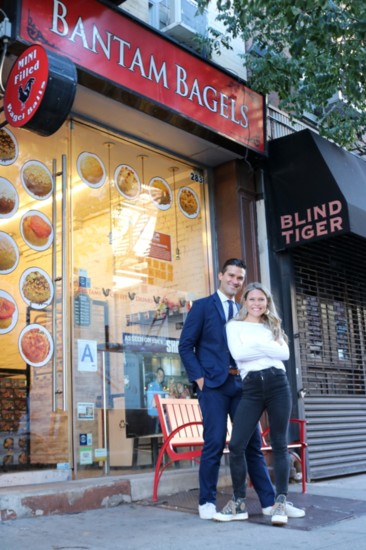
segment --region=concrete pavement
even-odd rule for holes
[[[342,503],[342,499],[350,499],[354,504],[352,513],[342,520],[326,524],[327,517],[325,512],[325,526],[307,529],[288,527],[272,527],[270,523],[260,524],[249,521],[227,523],[223,524],[200,520],[196,514],[168,509],[153,505],[148,501],[123,503],[116,507],[85,511],[77,514],[57,515],[18,519],[14,521],[5,521],[0,523],[0,550],[121,550],[140,550],[146,548],[156,548],[164,550],[202,550],[203,546],[215,550],[245,547],[245,549],[266,550],[270,547],[275,548],[279,546],[298,550],[346,550],[351,547],[360,550],[366,550],[366,475],[357,475],[308,484],[308,495],[301,495],[300,487],[291,485],[289,499],[296,496],[296,504],[300,503],[311,502],[312,514],[317,514],[317,500]],[[360,501],[363,509],[360,516],[357,510],[361,510]]]

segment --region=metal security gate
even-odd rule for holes
[[[303,384],[306,394],[304,402],[309,450],[309,479],[316,479],[366,471],[366,240],[352,235],[347,235],[299,247],[292,251],[295,281],[296,303],[300,364]]]

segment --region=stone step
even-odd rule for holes
[[[131,475],[91,478],[79,480],[53,481],[45,483],[37,483],[30,485],[4,486],[0,488],[0,519],[4,521],[27,517],[32,517],[59,514],[78,513],[87,510],[112,507],[131,502],[152,499],[153,485],[153,472]],[[194,489],[198,487],[198,474],[197,469],[175,470],[164,472],[159,485],[159,495],[167,495],[179,491]],[[2,480],[0,475],[0,485]]]

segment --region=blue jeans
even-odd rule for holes
[[[203,417],[204,431],[204,445],[200,462],[199,476],[200,488],[199,504],[201,505],[207,502],[216,503],[217,486],[221,459],[225,443],[227,431],[227,416],[233,419],[238,405],[241,399],[242,387],[241,377],[229,375],[225,383],[217,388],[204,387],[202,391],[198,390],[198,397]],[[257,493],[263,508],[273,505],[275,497],[274,487],[273,487],[261,448],[261,443],[259,429],[255,427],[246,450],[246,456],[250,478]]]
[[[276,495],[287,494],[289,478],[290,464],[287,446],[289,420],[291,412],[291,394],[286,371],[273,367],[256,372],[252,371],[246,376],[243,382],[242,397],[235,414],[233,429],[230,445],[230,468],[235,499],[246,497],[246,481],[248,470],[245,454],[251,438],[264,411],[267,410],[270,429],[271,444],[273,451]]]

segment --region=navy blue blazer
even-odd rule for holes
[[[229,375],[228,371],[231,357],[228,349],[225,325],[226,319],[221,300],[216,292],[210,296],[197,300],[193,304],[184,324],[179,343],[179,354],[191,382],[203,377],[205,378],[205,384],[209,387],[217,387],[223,384]]]

